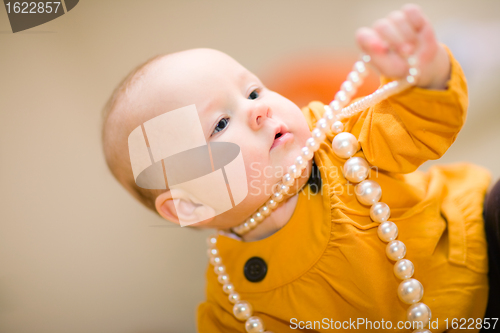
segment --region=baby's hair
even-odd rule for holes
[[[132,170],[127,168],[123,168],[123,163],[130,163],[130,161],[125,161],[123,156],[118,156],[120,154],[113,150],[117,147],[107,141],[107,133],[109,130],[106,125],[111,115],[118,107],[121,101],[129,97],[129,92],[141,83],[149,67],[158,60],[166,56],[164,53],[151,58],[139,65],[130,72],[117,86],[106,103],[102,111],[102,125],[101,140],[107,165],[113,175],[129,192],[145,206],[159,215],[155,207],[155,201],[157,196],[167,190],[152,190],[142,188],[136,185],[132,175]]]

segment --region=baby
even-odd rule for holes
[[[250,193],[235,207],[191,226],[218,229],[217,250],[212,256],[212,263],[224,262],[224,274],[216,275],[211,264],[207,272],[207,300],[198,308],[198,328],[200,332],[243,332],[264,332],[263,325],[270,331],[281,332],[305,328],[323,331],[334,329],[335,322],[356,321],[357,329],[376,330],[373,323],[382,319],[399,332],[405,331],[405,327],[396,327],[398,322],[406,320],[408,305],[398,299],[397,290],[401,281],[393,273],[394,264],[385,257],[385,244],[377,238],[378,224],[370,219],[370,208],[357,201],[352,184],[342,176],[343,159],[333,155],[331,144],[335,135],[329,132],[279,205],[252,230],[238,235],[233,231],[267,201],[288,167],[295,162],[316,124],[326,111],[323,104],[315,102],[302,109],[284,97],[266,88],[258,78],[226,54],[212,49],[195,49],[156,57],[134,69],[117,87],[106,106],[103,130],[103,145],[107,163],[115,178],[141,202],[167,220],[176,223],[196,215],[200,205],[187,199],[175,205],[172,190],[146,190],[136,185],[130,161],[127,138],[134,129],[152,118],[188,105],[196,106],[206,142],[233,142],[241,148]],[[448,50],[436,41],[431,24],[416,5],[408,5],[375,23],[373,27],[359,29],[356,39],[363,52],[371,57],[371,63],[382,75],[382,83],[407,76],[407,56],[416,54],[420,70],[417,86],[381,102],[344,122],[344,130],[358,137],[361,149],[354,156],[364,158],[379,171],[370,175],[383,189],[382,199],[391,209],[391,219],[399,229],[399,238],[406,246],[408,259],[413,263],[416,278],[425,288],[423,301],[432,311],[432,332],[454,331],[452,319],[479,320],[482,324],[488,299],[488,258],[482,208],[490,177],[487,171],[469,164],[434,167],[427,173],[413,172],[426,160],[439,158],[453,142],[464,122],[468,103],[465,79],[459,65]],[[321,181],[321,189],[316,196],[308,182],[317,172]],[[246,324],[238,319],[238,312],[259,317]],[[233,313],[234,304],[241,298],[246,303]],[[220,285],[230,278],[231,284],[223,291]]]

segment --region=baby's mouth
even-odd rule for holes
[[[293,134],[289,132],[288,131],[284,125],[279,126],[281,127],[276,128],[273,142],[270,148],[270,150],[278,146],[280,146],[291,139],[292,139]]]

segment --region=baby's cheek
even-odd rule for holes
[[[304,146],[307,139],[311,136],[311,131],[310,133],[309,127],[305,118],[301,112],[296,118],[295,120],[295,124],[297,129],[298,142],[303,146]]]
[[[251,164],[247,170],[248,195],[254,197],[258,202],[259,198],[267,195],[267,193],[271,194],[271,188],[274,183],[274,181],[272,177],[273,173],[271,168],[264,166],[260,163],[254,163],[256,164]]]
[[[247,172],[247,176],[248,184],[254,187],[258,187],[263,189],[270,188],[273,184],[277,183],[279,179],[283,176],[284,172],[283,167],[266,164],[266,158],[259,159],[257,155],[251,162],[247,163],[245,162]]]

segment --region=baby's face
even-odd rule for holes
[[[220,215],[209,225],[213,227],[227,227],[235,225],[243,220],[268,199],[272,192],[272,185],[278,182],[300,152],[310,134],[306,121],[299,107],[284,97],[266,88],[258,78],[226,54],[213,50],[202,49],[184,52],[158,64],[151,74],[146,95],[148,104],[152,103],[157,114],[195,103],[197,109],[205,137],[207,142],[231,142],[237,144],[241,149],[246,169],[248,184],[248,197],[236,207]],[[190,124],[177,124],[182,127]]]

